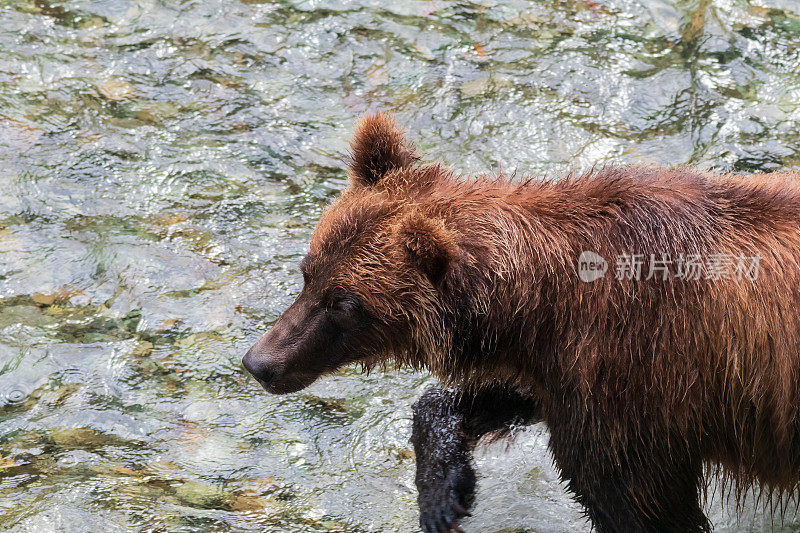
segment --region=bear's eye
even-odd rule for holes
[[[353,298],[346,296],[347,297],[339,298],[333,301],[331,306],[331,310],[335,312],[348,314],[354,312],[357,305],[357,303]]]
[[[334,320],[342,326],[351,327],[357,325],[359,313],[359,302],[356,296],[346,291],[335,290],[330,293],[327,308]]]

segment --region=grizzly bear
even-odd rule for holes
[[[758,487],[768,500],[783,503],[794,495],[800,478],[800,180],[797,173],[721,175],[684,168],[608,167],[552,179],[511,180],[499,174],[462,176],[439,163],[425,164],[389,115],[376,113],[359,121],[352,145],[348,187],[322,216],[299,267],[306,283],[296,300],[244,357],[244,366],[270,393],[289,393],[346,364],[356,362],[370,368],[391,361],[435,374],[444,384],[426,391],[414,407],[412,440],[416,453],[421,528],[426,532],[460,531],[458,524],[473,503],[476,480],[470,454],[479,438],[505,435],[511,426],[543,421],[550,430],[549,450],[566,485],[598,532],[691,532],[711,529],[701,505],[713,473],[738,498],[750,487]]]

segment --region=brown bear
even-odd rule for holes
[[[454,531],[474,500],[475,478],[470,453],[482,435],[502,435],[511,425],[544,421],[550,430],[549,448],[563,479],[598,532],[710,530],[701,506],[711,473],[720,473],[736,497],[753,485],[781,504],[794,493],[800,479],[800,184],[799,174],[720,175],[683,168],[606,168],[550,179],[509,180],[501,175],[461,176],[441,164],[424,164],[388,114],[375,114],[359,121],[353,142],[348,187],[323,215],[313,235],[309,253],[299,264],[306,283],[296,300],[244,357],[244,365],[270,393],[286,393],[302,389],[324,374],[353,361],[370,368],[391,361],[434,373],[445,385],[428,390],[415,406],[412,439],[417,456],[420,522],[424,532]]]

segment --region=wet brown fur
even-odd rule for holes
[[[311,269],[326,273],[327,283],[354,290],[378,325],[363,346],[367,367],[393,359],[412,368],[427,369],[446,382],[471,389],[499,383],[537,398],[554,438],[573,443],[553,452],[559,466],[580,485],[602,480],[603,472],[590,472],[580,461],[625,465],[626,472],[656,461],[659,469],[632,483],[631,495],[646,513],[669,479],[682,475],[671,470],[685,468],[691,486],[699,464],[721,471],[737,496],[754,485],[779,498],[793,494],[800,478],[800,175],[793,173],[720,175],[683,168],[605,168],[548,180],[535,178],[515,183],[500,175],[462,176],[439,164],[422,164],[389,116],[378,114],[362,119],[352,146],[351,185],[324,214],[311,240]],[[623,252],[640,254],[761,256],[757,280],[614,280],[614,259]],[[592,284],[579,280],[576,261],[582,250],[592,250],[610,261],[608,275]]]

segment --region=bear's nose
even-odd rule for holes
[[[265,360],[266,358],[260,357],[255,354],[252,347],[245,355],[242,361],[243,365],[248,372],[260,382],[263,387],[268,387],[276,377],[276,373],[270,369],[268,364]]]

